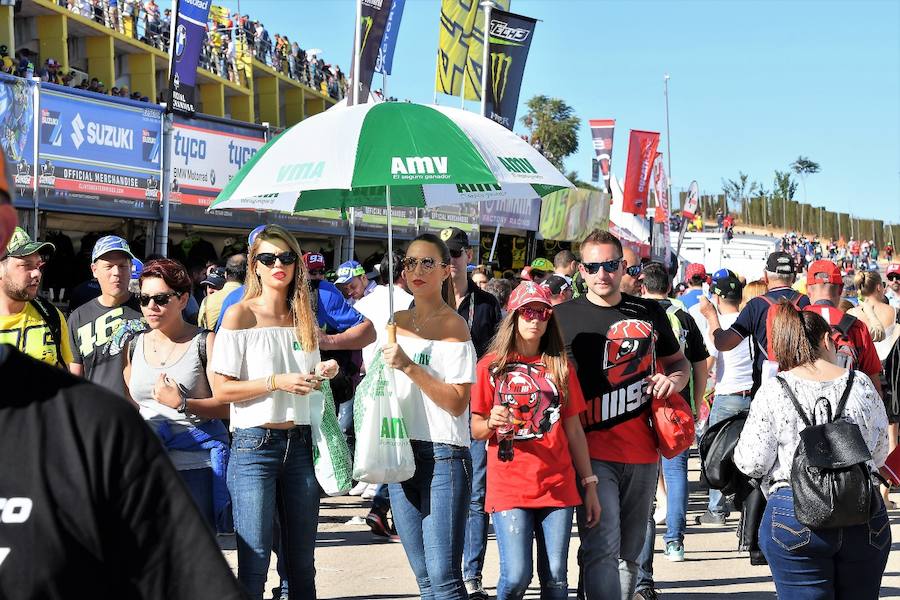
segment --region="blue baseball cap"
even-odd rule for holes
[[[137,258],[133,258],[132,261],[131,280],[138,280],[142,273],[144,266],[143,262]]]
[[[109,252],[117,251],[125,253],[133,260],[135,257],[126,241],[121,237],[113,235],[109,235],[101,238],[96,242],[92,251],[91,262],[94,262]]]
[[[367,274],[365,270],[358,261],[347,261],[340,265],[337,272],[337,278],[334,283],[337,284],[344,284],[350,281],[354,277]]]

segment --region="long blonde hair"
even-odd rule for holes
[[[257,272],[259,247],[262,241],[280,240],[286,244],[298,257],[294,264],[295,268],[294,278],[288,289],[287,301],[292,317],[297,338],[305,351],[309,352],[315,349],[318,343],[317,322],[311,306],[308,274],[302,256],[300,247],[293,235],[279,225],[267,225],[256,237],[249,251],[244,300],[256,298],[262,294],[261,280]]]
[[[564,407],[568,394],[568,379],[569,375],[568,358],[562,336],[555,315],[551,315],[546,330],[539,341],[539,350],[541,354],[541,359],[547,371],[552,377],[560,393],[560,405]],[[494,355],[488,369],[492,373],[498,373],[504,371],[508,363],[515,359],[517,353],[515,347],[518,315],[518,311],[513,310],[508,313],[498,326],[497,331],[486,353]]]

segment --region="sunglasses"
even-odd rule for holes
[[[590,262],[592,263],[583,262],[582,265],[587,273],[591,275],[597,274],[601,268],[607,273],[615,273],[619,268],[622,261],[621,258],[600,262]]]
[[[271,253],[261,253],[256,256],[256,260],[258,261],[267,267],[272,267],[275,265],[276,259],[280,261],[282,265],[286,266],[294,263],[298,260],[298,255],[292,251],[287,251],[279,254]]]
[[[404,271],[415,271],[418,266],[421,265],[422,269],[425,273],[429,273],[438,266],[446,266],[446,263],[440,262],[436,259],[431,257],[418,258],[412,257],[405,257],[400,263]]]
[[[464,250],[460,249],[454,250],[452,249],[449,251],[452,258],[458,258],[462,256]]]
[[[527,321],[535,321],[535,320],[543,322],[548,321],[552,315],[553,310],[549,307],[538,309],[524,307],[517,309],[518,314]]]
[[[630,266],[625,269],[626,274],[632,277],[637,277],[641,273],[642,269],[642,265],[633,265],[635,266]]]
[[[318,269],[314,270],[309,270],[308,272],[310,276],[324,276],[325,274],[325,270],[323,269]]]
[[[157,306],[166,306],[173,297],[178,297],[182,294],[178,292],[169,292],[167,293],[163,293],[152,295],[139,294],[138,298],[141,306],[145,307],[149,306],[151,300],[155,302]]]
[[[889,281],[900,281],[900,275],[893,273],[889,275],[888,274],[887,279]]]

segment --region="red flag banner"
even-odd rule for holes
[[[696,181],[692,181],[690,185],[685,203],[683,209],[683,215],[686,219],[690,220],[694,219],[699,203],[699,187]]]
[[[635,130],[631,130],[624,186],[623,211],[643,217],[646,210],[652,169],[659,141],[659,133]]]
[[[599,169],[592,169],[592,173],[597,173],[596,177],[591,176],[594,183],[599,183],[599,177],[601,174],[606,186],[607,193],[611,193],[610,180],[610,169],[615,121],[614,119],[589,119],[592,136],[593,145],[596,156],[594,163]]]

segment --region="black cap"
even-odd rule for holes
[[[440,237],[446,244],[451,251],[457,251],[465,249],[470,246],[468,235],[462,230],[456,227],[448,227],[440,231]]]
[[[737,275],[731,271],[727,271],[726,276],[721,276],[713,280],[712,291],[715,294],[727,300],[734,301],[740,301],[742,298],[743,285]]]
[[[547,288],[552,295],[556,296],[572,287],[571,283],[564,277],[559,275],[552,275],[541,283],[541,286]]]
[[[783,275],[792,275],[796,273],[794,263],[792,257],[786,252],[777,251],[769,254],[766,264],[766,271]]]

